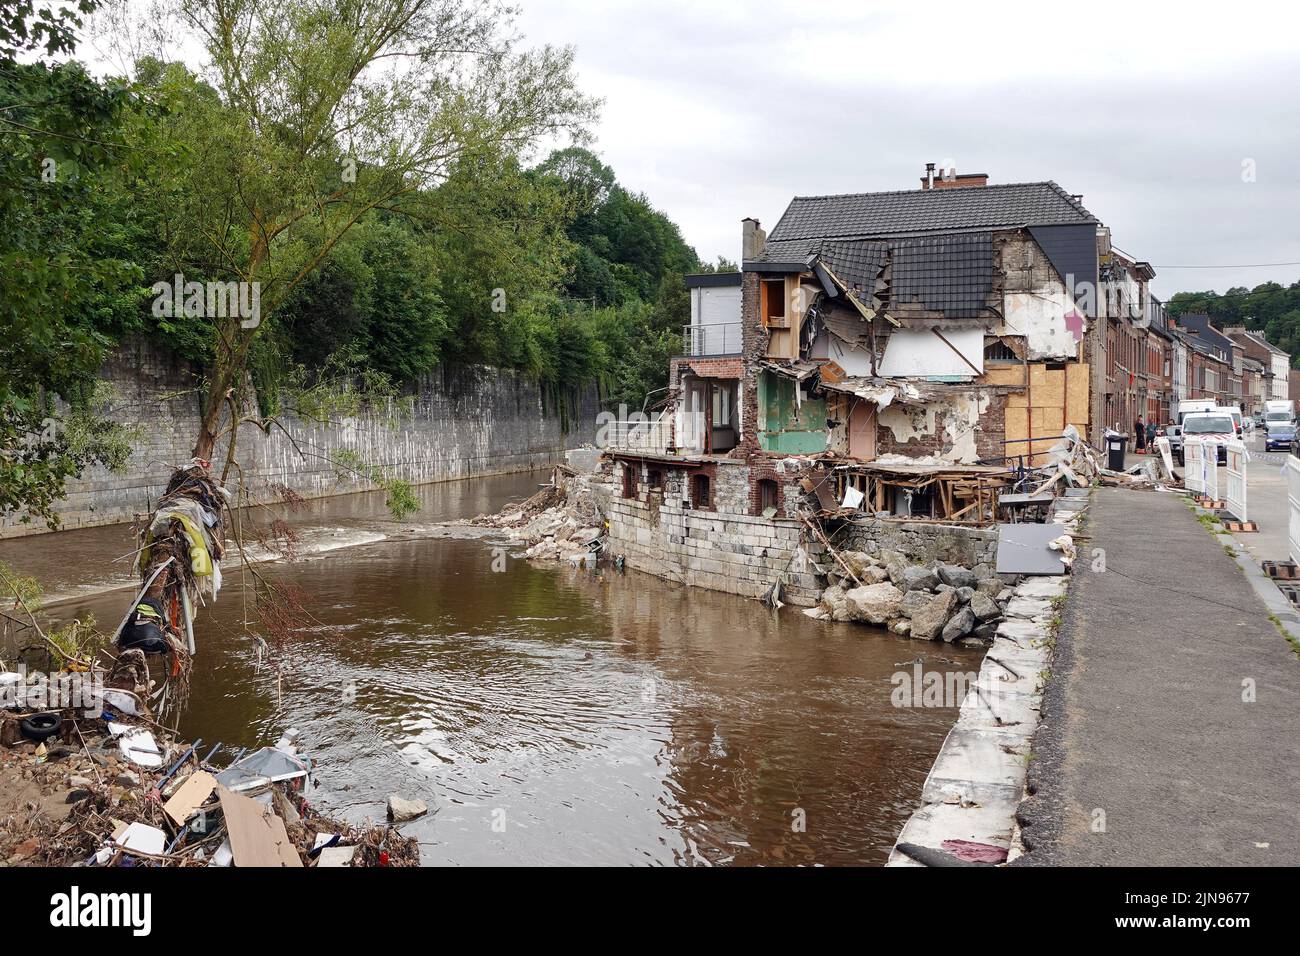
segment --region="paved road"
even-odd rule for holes
[[[1234,535],[1238,544],[1259,562],[1265,560],[1288,561],[1288,519],[1287,482],[1283,469],[1289,456],[1288,452],[1265,452],[1262,433],[1258,432],[1247,444],[1251,451],[1251,460],[1247,466],[1247,501],[1248,515],[1259,527],[1259,532]],[[1222,471],[1219,480],[1224,481]]]
[[[1198,522],[1180,496],[1104,488],[1094,492],[1087,531],[1106,557],[1106,571],[1091,573],[1085,546],[1064,616],[1030,769],[1031,796],[1019,809],[1024,838],[1031,850],[1019,865],[1300,865],[1300,761],[1295,758],[1300,724],[1300,664],[1234,560]],[[1243,681],[1253,681],[1255,702],[1243,702]]]

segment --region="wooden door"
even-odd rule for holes
[[[860,460],[873,460],[876,456],[877,429],[878,417],[876,404],[862,399],[856,399],[851,409],[848,422],[848,434],[849,456]]]

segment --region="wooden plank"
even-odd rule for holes
[[[983,383],[989,385],[1013,387],[1023,386],[1025,382],[1025,373],[1024,366],[1017,364],[1008,364],[1006,365],[986,365],[984,374]]]
[[[202,804],[206,802],[218,784],[215,777],[205,771],[200,770],[192,774],[172,795],[163,806],[164,810],[177,826],[182,826]]]
[[[224,821],[232,847],[235,867],[279,867],[302,868],[301,858],[289,840],[283,821],[271,809],[252,799],[219,786],[218,792]]]
[[[1086,428],[1090,419],[1089,400],[1089,364],[1079,362],[1070,372],[1066,395],[1065,405],[1067,421],[1078,428],[1082,424],[1081,434],[1087,436]]]

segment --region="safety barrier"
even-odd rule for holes
[[[1190,491],[1201,495],[1204,491],[1204,471],[1203,467],[1204,449],[1202,440],[1198,438],[1186,437],[1184,441],[1183,453],[1184,457],[1184,485]]]
[[[1212,500],[1219,500],[1218,459],[1218,449],[1219,441],[1211,437],[1195,437],[1187,436],[1184,441],[1184,457],[1185,465],[1184,484],[1187,489]]]
[[[1243,523],[1248,522],[1247,507],[1247,466],[1250,456],[1243,442],[1239,440],[1231,440],[1225,443],[1226,459],[1225,501],[1227,510],[1239,521]]]
[[[1287,456],[1286,471],[1287,476],[1289,513],[1288,546],[1290,560],[1300,565],[1300,460],[1294,456]]]

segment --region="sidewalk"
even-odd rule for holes
[[[1300,865],[1300,764],[1295,755],[1300,724],[1300,663],[1235,561],[1196,520],[1179,495],[1098,488],[1094,495],[1075,576],[1060,631],[1029,776],[1031,796],[1020,807],[1023,838],[1030,851],[1017,865]],[[1105,550],[1106,571],[1091,572],[1089,546]],[[1257,701],[1243,703],[1243,681],[1252,680]]]

